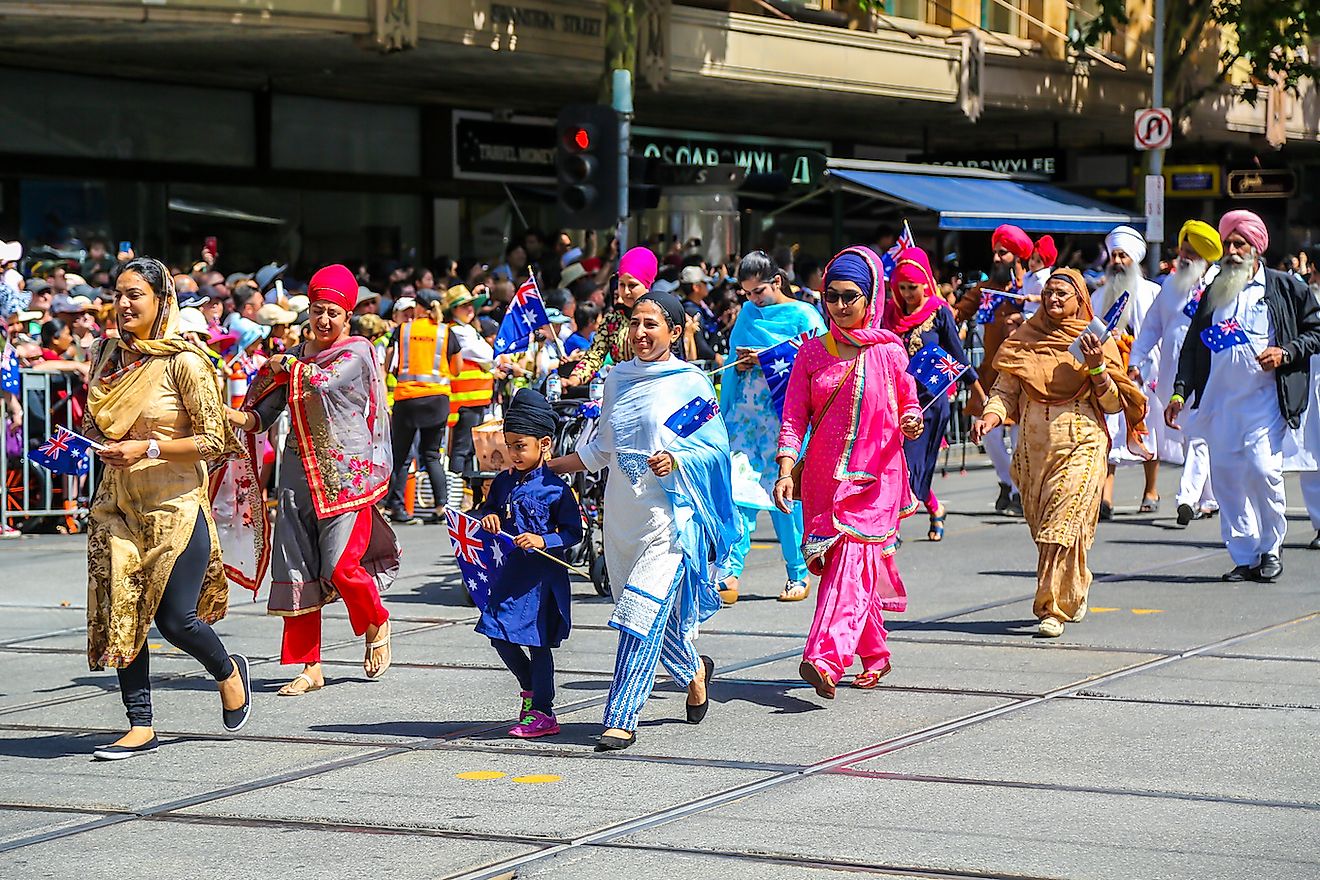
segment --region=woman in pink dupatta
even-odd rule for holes
[[[872,689],[891,668],[882,612],[906,610],[906,592],[895,563],[899,520],[914,511],[902,441],[920,436],[923,422],[914,381],[906,372],[908,358],[900,338],[881,327],[884,274],[877,254],[864,247],[849,247],[834,257],[824,275],[829,334],[806,341],[797,357],[788,383],[778,459],[780,472],[774,495],[780,510],[788,510],[794,492],[793,465],[805,453],[802,493],[805,528],[804,551],[810,570],[821,577],[815,614],[799,674],[826,699],[833,699],[836,685],[858,656],[864,667],[852,686]],[[812,441],[802,452],[808,433]]]
[[[370,342],[349,335],[348,320],[357,297],[357,283],[351,271],[339,264],[320,269],[309,282],[312,340],[268,361],[252,384],[242,410],[229,410],[231,421],[250,435],[267,430],[287,405],[293,423],[276,489],[277,504],[268,613],[285,618],[281,663],[302,665],[302,671],[278,693],[295,697],[324,686],[321,664],[321,607],[342,597],[354,632],[366,640],[364,670],[369,678],[379,678],[390,665],[390,627],[379,593],[391,584],[398,569],[398,548],[392,531],[375,506],[387,490],[391,470],[389,421],[385,406],[385,386]]]

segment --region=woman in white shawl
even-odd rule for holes
[[[698,655],[693,644],[699,624],[721,608],[715,575],[740,535],[740,520],[732,501],[728,433],[714,403],[715,390],[702,371],[672,356],[672,348],[681,338],[686,319],[680,303],[671,293],[650,293],[638,300],[631,313],[629,335],[635,357],[613,368],[606,382],[597,438],[577,452],[550,462],[555,473],[613,468],[605,499],[606,559],[616,606],[609,624],[620,632],[614,675],[597,751],[625,749],[635,742],[638,717],[652,689],[657,663],[662,663],[677,682],[687,687],[687,721],[699,724],[709,707],[707,688],[715,666],[712,658]]]

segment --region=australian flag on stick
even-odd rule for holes
[[[472,597],[477,608],[484,611],[488,600],[490,586],[502,569],[508,554],[507,538],[497,535],[493,535],[482,528],[479,520],[450,508],[445,509],[450,540],[465,586]]]
[[[788,382],[797,353],[803,344],[810,338],[810,334],[805,332],[757,353],[757,358],[768,385],[771,397],[778,414],[782,420],[784,404]]]
[[[1182,309],[1183,314],[1189,318],[1194,317],[1205,291],[1206,284],[1202,281],[1193,291],[1191,297]]]
[[[63,427],[56,429],[55,434],[39,447],[28,454],[29,460],[55,473],[73,476],[80,476],[87,473],[90,465],[89,452],[93,449],[105,449],[103,445],[90,440]]]
[[[1116,300],[1106,313],[1103,319],[1106,327],[1106,336],[1111,335],[1117,327],[1126,307],[1130,297],[1130,293],[1125,290]]]
[[[503,319],[494,344],[494,350],[496,354],[525,351],[529,347],[532,333],[550,323],[534,274],[518,288]]]
[[[688,437],[694,434],[705,424],[713,419],[719,412],[718,403],[713,399],[697,397],[690,401],[670,416],[665,422],[665,426],[677,435],[675,439]]]
[[[1241,344],[1250,344],[1249,338],[1237,318],[1228,318],[1204,329],[1201,333],[1201,339],[1210,351],[1216,353]]]
[[[928,390],[935,399],[947,394],[948,390],[969,368],[937,345],[932,344],[924,347],[911,358],[907,371]]]
[[[915,246],[915,240],[905,218],[902,230],[893,245],[879,257],[887,280],[891,276],[895,268],[899,256],[904,249]]]
[[[19,360],[13,345],[7,345],[4,351],[0,356],[0,389],[11,394],[19,394],[22,385]]]

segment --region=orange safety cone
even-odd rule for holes
[[[62,507],[65,512],[64,520],[65,534],[73,535],[80,533],[80,528],[75,514],[78,507],[76,500],[63,500]]]
[[[241,408],[247,393],[249,384],[247,374],[236,358],[230,365],[230,370],[227,381],[227,391],[230,401],[230,406],[236,409]]]
[[[410,467],[405,485],[404,498],[404,507],[407,514],[410,518],[414,515],[416,488],[416,466],[415,462]]]

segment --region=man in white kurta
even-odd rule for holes
[[[1147,244],[1139,232],[1128,226],[1118,226],[1106,236],[1105,243],[1109,258],[1104,282],[1092,295],[1092,306],[1096,315],[1103,318],[1125,291],[1130,297],[1115,330],[1121,351],[1131,347],[1160,291],[1160,285],[1143,277],[1141,264],[1147,254]],[[1102,494],[1100,519],[1112,518],[1114,474],[1117,464],[1142,461],[1145,471],[1145,487],[1139,512],[1150,513],[1158,509],[1159,498],[1156,486],[1158,459],[1143,460],[1127,448],[1127,429],[1125,417],[1121,414],[1106,415],[1106,425],[1111,441],[1108,471]],[[1147,425],[1152,435],[1142,441],[1150,449],[1158,448],[1159,428],[1148,419]]]
[[[1218,272],[1217,262],[1224,254],[1217,230],[1202,221],[1192,220],[1183,225],[1178,238],[1178,255],[1174,272],[1167,276],[1154,303],[1146,314],[1130,354],[1130,376],[1141,384],[1148,396],[1148,410],[1152,413],[1162,413],[1173,391],[1179,355],[1193,315],[1204,291]],[[1209,472],[1209,452],[1203,439],[1189,437],[1180,430],[1163,426],[1155,450],[1159,460],[1184,466],[1177,498],[1177,522],[1181,526],[1217,512]]]
[[[1310,404],[1303,416],[1301,426],[1293,432],[1286,445],[1289,453],[1285,462],[1285,471],[1300,471],[1299,478],[1303,500],[1307,510],[1311,525],[1316,532],[1308,547],[1313,550],[1320,550],[1320,356],[1312,356],[1310,363]],[[1310,261],[1308,283],[1312,295],[1320,304],[1320,247],[1315,247]]]
[[[1175,389],[1165,413],[1166,422],[1204,439],[1210,451],[1211,473],[1221,510],[1221,535],[1235,567],[1221,577],[1230,583],[1248,580],[1271,583],[1282,573],[1281,548],[1287,530],[1283,475],[1285,444],[1290,424],[1296,429],[1314,391],[1308,387],[1304,364],[1320,349],[1320,308],[1296,277],[1264,268],[1262,256],[1270,243],[1266,226],[1256,214],[1237,209],[1222,217],[1219,228],[1225,251],[1218,276],[1207,289],[1193,320],[1180,357]],[[1205,334],[1214,333],[1217,324],[1221,335],[1245,333],[1246,342],[1215,345]],[[1184,395],[1192,406],[1184,411]]]

